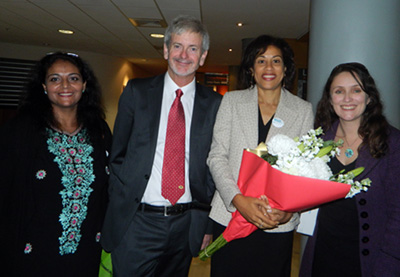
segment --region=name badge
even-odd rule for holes
[[[275,127],[280,128],[282,128],[284,125],[284,121],[282,119],[278,118],[274,118],[272,123]]]

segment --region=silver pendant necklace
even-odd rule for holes
[[[352,146],[358,141],[359,137],[357,136],[356,140],[353,143],[349,144],[347,140],[346,135],[342,126],[340,124],[340,127],[343,133],[343,137],[348,147],[347,147],[345,151],[345,155],[348,159],[349,158],[353,157],[354,153],[353,149],[352,151]]]

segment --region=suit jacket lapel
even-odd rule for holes
[[[292,109],[291,108],[287,106],[287,104],[290,100],[291,99],[287,97],[287,93],[291,93],[282,88],[281,90],[281,94],[278,106],[274,116],[274,120],[283,124],[282,127],[285,126],[285,128],[289,128],[290,130],[291,123],[292,125],[294,121],[289,119],[296,117],[294,116],[296,116]],[[277,134],[282,133],[281,128],[275,126],[274,121],[273,120],[273,124],[272,124],[266,139],[267,141],[272,137]]]
[[[204,132],[204,127],[207,122],[205,121],[209,120],[208,113],[209,100],[207,100],[207,95],[199,84],[196,83],[196,87],[194,103],[190,131],[190,138],[189,171],[189,178],[191,181],[194,177],[192,175],[195,170],[198,163],[198,158],[200,154],[198,153],[199,149],[203,149],[201,146],[203,142],[202,137],[203,139],[202,132]]]
[[[252,148],[257,146],[258,138],[258,95],[256,85],[254,88],[247,90],[243,91],[241,99],[236,105],[237,114],[237,118],[241,127],[241,130],[243,130],[243,134],[246,140],[245,144]]]
[[[379,160],[379,159],[372,158],[368,150],[362,149],[359,153],[356,163],[356,168],[360,167],[364,167],[364,171],[358,176],[356,178],[357,180],[361,180],[368,177],[370,171],[378,164]]]
[[[194,102],[192,118],[191,125],[191,131],[190,129],[191,135],[191,143],[192,145],[192,140],[195,139],[197,131],[202,130],[205,123],[208,105],[207,96],[200,85],[196,83],[196,89]]]
[[[164,75],[160,75],[155,78],[151,83],[149,89],[144,91],[146,94],[147,104],[147,108],[144,112],[149,119],[149,126],[151,126],[150,131],[150,148],[152,152],[152,156],[154,156],[157,142],[159,128],[161,108],[162,102],[164,82]]]

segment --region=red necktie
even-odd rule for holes
[[[179,88],[176,92],[176,97],[170,109],[168,119],[166,137],[164,153],[162,175],[162,196],[170,201],[173,206],[184,193],[185,189],[185,119],[183,107],[180,99],[183,93]]]

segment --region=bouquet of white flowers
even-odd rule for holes
[[[307,135],[300,138],[292,139],[284,135],[277,135],[271,138],[267,145],[261,143],[256,149],[244,149],[238,180],[238,185],[243,195],[254,197],[267,196],[270,207],[289,212],[296,212],[315,207],[319,205],[345,197],[351,197],[362,191],[366,191],[371,182],[368,178],[361,181],[352,180],[365,169],[361,167],[346,173],[342,172],[334,176],[327,164],[332,156],[340,153],[339,146],[344,142],[324,141],[318,137],[323,132],[321,127],[315,130],[310,130]],[[199,253],[200,259],[205,260],[230,241],[245,237],[258,228],[244,219],[239,212],[235,211],[232,215],[232,218],[224,232],[214,242]]]
[[[261,156],[275,168],[282,172],[293,175],[348,184],[351,188],[345,198],[352,197],[361,191],[366,191],[372,182],[368,178],[361,181],[354,181],[353,178],[360,174],[365,169],[361,167],[346,173],[342,172],[334,176],[331,170],[327,164],[332,156],[336,154],[340,154],[339,146],[344,142],[340,141],[336,143],[333,141],[324,141],[319,137],[323,131],[321,127],[315,130],[310,130],[308,134],[294,140],[284,135],[279,134],[271,138],[266,147],[267,153]]]

